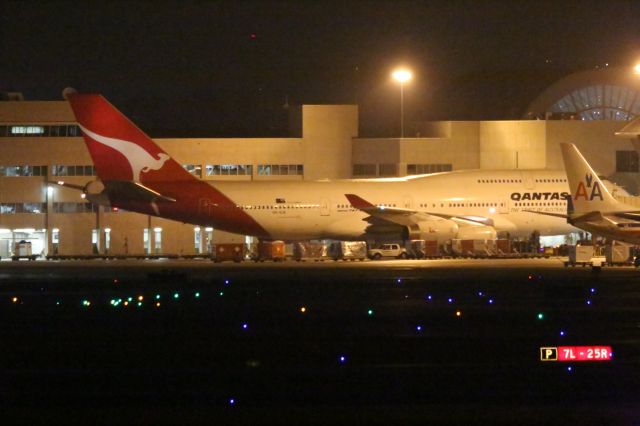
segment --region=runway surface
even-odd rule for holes
[[[132,261],[0,262],[0,307],[2,362],[0,366],[0,399],[5,416],[30,424],[37,422],[139,424],[640,424],[640,272],[634,268],[564,268],[561,259],[463,260],[214,264],[207,261]],[[613,348],[611,361],[569,362],[540,361],[540,347],[603,345]]]

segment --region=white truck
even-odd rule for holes
[[[409,257],[406,248],[396,243],[388,243],[382,245],[378,248],[373,248],[368,251],[368,256],[370,259],[377,260],[387,257],[402,259],[405,259]]]

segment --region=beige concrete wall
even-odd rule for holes
[[[480,121],[480,168],[485,169],[531,169],[542,168],[546,167],[545,121],[529,120],[521,120],[517,121]]]
[[[352,153],[352,139],[358,136],[358,107],[354,105],[303,105],[302,109],[303,129],[303,157],[305,161],[305,179],[314,180],[327,178],[332,179],[347,178],[351,177]]]
[[[452,162],[454,170],[471,169],[475,169],[480,168],[480,145],[479,141],[480,129],[480,124],[476,121],[455,121],[451,123],[450,139],[452,143],[450,149],[455,151],[454,161]]]
[[[0,102],[0,123],[7,124],[19,123],[30,124],[75,124],[75,118],[71,109],[67,101],[4,101]]]
[[[352,164],[378,164],[399,163],[401,159],[401,140],[398,138],[374,138],[360,139],[353,139],[352,150]]]
[[[633,148],[629,140],[614,136],[615,132],[624,126],[625,122],[608,121],[551,120],[547,122],[546,140],[547,160],[547,167],[553,169],[564,169],[559,143],[574,143],[596,171],[601,174],[608,175],[616,172],[616,150],[623,150],[632,151]]]

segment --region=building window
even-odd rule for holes
[[[407,164],[407,174],[410,175],[426,174],[452,171],[452,164]]]
[[[0,176],[13,177],[19,177],[42,176],[47,176],[47,166],[37,166],[21,165],[19,166],[0,166]]]
[[[191,174],[199,178],[202,177],[202,169],[201,165],[196,165],[186,164],[181,166]]]
[[[95,169],[93,165],[52,165],[52,176],[95,176]]]
[[[98,211],[98,206],[94,204],[86,202],[78,202],[80,203],[72,202],[54,202],[52,206],[54,213],[92,213]]]
[[[143,246],[145,254],[150,254],[150,229],[146,227],[143,231]]]
[[[398,175],[398,165],[396,164],[379,164],[379,176],[387,177],[396,176]]]
[[[104,251],[107,255],[108,254],[110,249],[111,233],[111,229],[109,228],[105,228],[104,231],[104,239],[105,237],[104,243],[105,243],[104,247]]]
[[[354,164],[353,167],[353,176],[376,176],[376,165],[374,164]]]
[[[197,254],[201,253],[201,246],[202,232],[200,227],[195,227],[194,230],[194,245],[195,253]]]
[[[302,164],[295,165],[287,164],[283,165],[275,164],[270,165],[258,165],[258,175],[304,175],[304,168]]]
[[[628,172],[639,173],[639,158],[638,154],[635,150],[633,151],[616,151],[616,172]]]
[[[252,165],[206,165],[206,176],[227,175],[252,175]]]
[[[20,125],[4,125],[0,126],[0,137],[74,137],[82,135],[77,125],[50,125],[22,124]]]
[[[157,227],[153,229],[154,233],[154,247],[155,253],[161,253],[162,251],[162,228],[158,227]]]
[[[47,207],[46,203],[0,203],[0,214],[20,214],[24,213],[33,214],[37,214],[46,213],[47,211],[46,207]]]

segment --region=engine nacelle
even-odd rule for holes
[[[459,226],[454,221],[442,218],[435,218],[430,220],[424,221],[411,225],[406,228],[407,234],[407,239],[418,240],[435,240],[442,244],[453,238],[455,238],[459,231]]]
[[[482,225],[476,226],[461,227],[458,232],[455,238],[463,240],[493,240],[497,239],[497,233],[494,227]]]
[[[90,182],[85,185],[83,193],[83,198],[92,203],[97,205],[101,205],[109,207],[111,203],[107,194],[105,191],[105,187],[101,180],[96,180]]]

